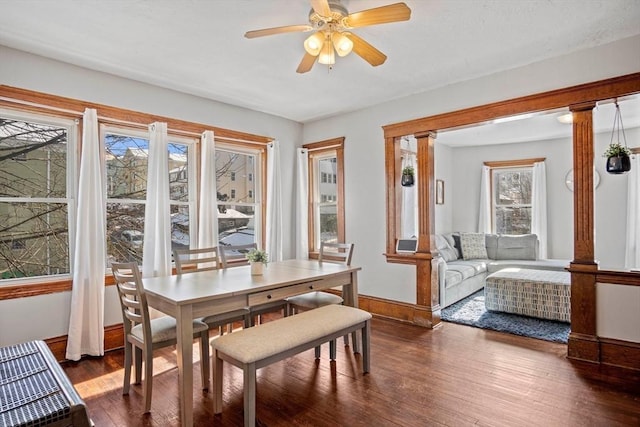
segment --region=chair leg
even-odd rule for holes
[[[143,386],[144,388],[144,413],[150,412],[152,392],[153,376],[153,355],[150,343],[143,353],[144,353],[144,363],[145,367],[144,382]]]
[[[344,345],[347,346],[349,346],[349,335],[347,334],[343,336],[344,341]]]
[[[321,357],[321,348],[320,346],[316,346],[315,349],[315,358],[318,359]]]
[[[200,334],[200,357],[202,387],[204,391],[209,389],[209,379],[210,373],[209,350],[208,329]]]
[[[243,328],[249,328],[252,326],[252,322],[251,317],[253,317],[248,314],[244,316],[243,317],[244,323]]]
[[[213,401],[213,408],[214,414],[218,414],[222,412],[222,394],[223,360],[220,358],[218,356],[217,350],[214,349],[211,361],[211,369],[213,388],[214,392]]]
[[[142,381],[142,359],[143,353],[142,349],[139,348],[135,346],[133,346],[134,352],[135,374],[135,383],[133,384],[140,384]]]
[[[334,339],[330,341],[330,360],[332,360],[332,361],[336,359],[336,351],[337,341],[338,340]]]
[[[132,360],[132,356],[133,346],[130,342],[126,341],[124,347],[125,357],[124,361],[125,369],[124,374],[123,391],[123,395],[129,394],[131,377]]]

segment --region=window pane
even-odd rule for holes
[[[337,205],[324,205],[319,207],[320,225],[320,237],[321,241],[332,243],[338,242],[337,221]]]
[[[144,200],[146,197],[147,179],[148,159],[148,140],[140,138],[115,134],[106,134],[105,138],[107,181],[107,198],[123,198]]]
[[[67,203],[0,203],[0,222],[2,226],[0,232],[0,278],[4,279],[8,278],[38,276],[69,273]]]
[[[143,238],[144,226],[144,205],[139,203],[128,204],[118,203],[107,203],[107,253],[108,259],[107,266],[114,262],[128,262],[133,261],[141,263],[142,259]]]
[[[255,203],[255,181],[251,178],[255,175],[256,159],[254,155],[233,152],[221,150],[216,150],[216,177],[217,197],[218,201],[231,201],[247,203]]]
[[[514,234],[518,235],[523,234],[527,234],[531,232],[531,207],[500,206],[496,208],[496,233],[501,234]]]
[[[496,205],[531,205],[532,173],[529,167],[529,170],[508,170],[502,171],[498,170],[494,171],[494,180],[496,187],[496,197],[495,199]]]
[[[67,130],[63,127],[16,120],[0,117],[0,139],[2,146],[0,155],[0,197],[43,197],[66,198],[67,153]]]
[[[189,248],[190,246],[189,210],[189,206],[183,205],[171,205],[171,218],[172,248]]]
[[[184,144],[172,143],[168,144],[169,150],[169,170],[170,196],[171,200],[187,202],[189,201],[188,174],[188,146]]]
[[[219,205],[218,220],[219,245],[239,245],[255,243],[255,228],[254,230],[255,208],[252,206],[243,206]]]

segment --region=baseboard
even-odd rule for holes
[[[570,343],[573,338],[575,352],[568,354],[568,358],[640,371],[640,343],[631,342],[606,338],[593,339],[577,334],[571,334]],[[430,327],[426,318],[437,318],[438,322],[433,326],[438,326],[440,318],[439,311],[435,312],[425,311],[426,307],[419,307],[413,304],[387,300],[381,298],[359,295],[359,307],[377,316],[397,321]],[[119,349],[123,347],[123,330],[122,323],[105,327],[105,352]],[[64,361],[66,352],[67,336],[63,336],[44,340],[47,344],[58,361]]]
[[[123,325],[121,324],[115,324],[117,325],[106,326],[104,330],[104,348],[105,352],[115,350],[123,347],[124,338]],[[68,340],[67,335],[63,336],[46,339],[44,340],[50,349],[57,361],[60,362],[66,361],[66,349]]]
[[[606,338],[600,338],[600,363],[608,365],[640,371],[640,343],[631,342]]]

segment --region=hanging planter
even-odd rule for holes
[[[607,158],[606,167],[606,171],[611,174],[620,174],[628,172],[631,168],[631,162],[630,157],[631,153],[626,144],[626,137],[623,126],[619,106],[616,99],[615,104],[616,108],[612,133],[611,140],[609,145],[603,156]],[[624,142],[624,145],[620,143],[621,137]],[[615,137],[617,142],[613,143]]]
[[[415,172],[413,167],[411,166],[407,166],[402,169],[401,185],[405,187],[412,187],[415,183]]]
[[[624,146],[617,144],[610,144],[604,155],[607,159],[606,167],[606,171],[611,174],[621,174],[627,172],[631,169],[630,150]]]

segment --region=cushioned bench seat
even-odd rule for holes
[[[487,276],[485,287],[485,305],[488,310],[506,312],[540,318],[569,322],[571,318],[570,311],[570,273],[565,271],[539,270],[516,268],[506,268]]]
[[[348,333],[362,330],[362,349],[363,371],[367,373],[370,367],[369,355],[370,347],[369,341],[371,313],[355,308],[341,305],[330,305],[291,316],[282,318],[257,326],[212,339],[211,344],[213,355],[211,362],[214,388],[214,413],[220,413],[222,409],[222,392],[223,360],[244,370],[244,412],[245,426],[255,426],[255,418],[256,370],[263,367],[330,341],[335,345],[335,339]]]

